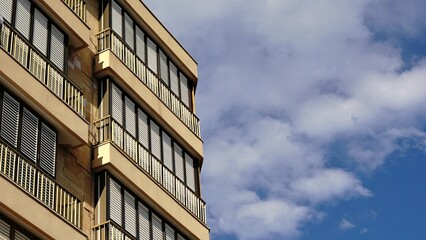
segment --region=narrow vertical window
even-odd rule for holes
[[[142,240],[150,240],[150,229],[149,212],[147,208],[141,203],[139,201],[138,205],[139,223],[139,239]]]
[[[156,48],[157,48],[154,42],[148,38],[147,40],[148,54],[148,66],[151,70],[152,71],[156,74],[157,74],[157,53]]]
[[[144,62],[146,62],[145,57],[145,47],[144,34],[142,30],[137,26],[136,27],[136,55]]]
[[[17,0],[17,2],[15,20],[16,29],[28,40],[29,40],[30,31],[31,13],[30,11],[31,7],[31,3],[27,0]]]
[[[136,237],[136,212],[135,199],[131,194],[126,191],[124,193],[124,202],[125,222],[125,230],[131,234],[132,236]]]
[[[170,85],[171,89],[175,95],[179,97],[179,87],[178,72],[176,66],[171,62],[169,62],[170,72]]]
[[[111,18],[112,24],[112,29],[118,36],[123,37],[122,17],[121,8],[115,1],[112,1],[112,14]]]
[[[134,36],[133,21],[129,15],[127,14],[125,14],[125,40],[128,45],[130,48],[130,49],[134,50]]]
[[[1,136],[10,144],[15,147],[17,147],[18,131],[19,113],[20,103],[8,94],[9,93],[4,92],[2,111],[1,132]]]
[[[33,38],[33,42],[34,46],[46,56],[47,56],[48,30],[48,21],[46,17],[40,12],[36,9],[35,8],[34,15],[34,27],[33,34],[34,34]]]
[[[179,234],[177,234],[177,240],[186,240],[184,237]]]
[[[51,25],[51,36],[50,55],[50,59],[60,70],[64,71],[65,53],[65,37],[63,33],[53,25]]]
[[[172,141],[170,137],[164,132],[162,133],[163,151],[163,161],[165,166],[172,172],[173,172],[173,160],[172,145]]]
[[[0,15],[3,16],[4,19],[10,23],[12,22],[12,18],[13,4],[13,0],[2,0],[1,3],[2,3],[0,9]]]
[[[168,68],[167,63],[167,58],[165,54],[160,50],[160,76],[164,83],[168,86],[169,84]]]
[[[132,135],[134,137],[136,137],[136,118],[135,105],[126,95],[125,100],[125,111],[126,127],[126,131]]]
[[[138,109],[138,132],[139,142],[147,149],[149,149],[149,133],[148,118],[146,114],[140,109]]]
[[[123,124],[123,108],[122,93],[120,89],[113,84],[112,85],[112,94],[111,98],[112,104],[112,117],[116,122],[122,126]]]
[[[121,188],[120,184],[119,184],[112,179],[110,177],[110,189],[109,187],[110,193],[110,200],[109,198],[110,204],[109,208],[110,212],[110,219],[121,226],[122,222],[122,201]]]
[[[151,129],[151,151],[154,156],[158,159],[160,160],[161,158],[161,148],[160,133],[160,129],[158,125],[151,121],[150,127]]]
[[[184,160],[183,155],[182,148],[180,147],[176,144],[174,144],[174,149],[175,167],[175,173],[178,178],[183,182],[185,181],[184,164]]]
[[[190,90],[188,80],[183,74],[180,74],[181,90],[181,99],[184,104],[188,107],[190,107]]]
[[[170,226],[166,224],[165,227],[165,236],[166,238],[164,239],[169,240],[175,240],[174,236],[175,234],[175,233],[174,229],[170,227]]]
[[[55,170],[56,148],[56,132],[43,123],[42,123],[41,127],[40,140],[40,167],[50,174],[51,176],[55,176]]]
[[[4,221],[0,219],[0,239],[10,239],[10,225]]]
[[[24,107],[23,112],[22,122],[21,139],[20,148],[22,153],[27,157],[34,162],[36,162],[37,150],[38,129],[39,119]]]
[[[195,190],[195,169],[194,160],[187,154],[185,154],[186,170],[186,183],[189,188],[195,192],[196,188]]]
[[[154,214],[152,214],[152,239],[155,240],[163,240],[162,222],[162,220]]]

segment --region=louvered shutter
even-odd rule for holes
[[[125,100],[125,111],[126,127],[126,131],[130,133],[133,137],[136,137],[136,120],[135,105],[126,95]]]
[[[168,87],[169,84],[168,69],[167,62],[167,58],[165,54],[160,50],[160,69],[161,79],[165,82]]]
[[[0,219],[0,240],[9,240],[10,238],[10,225],[4,221]]]
[[[64,71],[65,48],[65,37],[63,33],[53,25],[51,25],[51,36],[50,55],[50,59],[60,70]]]
[[[126,191],[124,193],[124,201],[125,221],[125,230],[131,234],[132,236],[136,237],[136,230],[137,232],[136,225],[136,212],[135,199],[131,194]]]
[[[38,123],[39,119],[24,107],[23,111],[22,122],[21,139],[20,148],[22,153],[31,160],[35,162],[36,162],[37,147],[38,131]]]
[[[112,1],[112,20],[111,18],[112,23],[112,27],[113,31],[117,33],[117,35],[121,37],[123,36],[122,21],[122,11],[120,6],[114,1]]]
[[[136,53],[139,58],[144,62],[145,62],[145,47],[144,34],[142,30],[137,26],[136,27]]]
[[[116,182],[112,179],[110,177],[110,200],[109,198],[110,204],[109,208],[110,210],[110,219],[121,226],[122,222],[122,201],[121,188],[120,184]]]
[[[127,14],[125,14],[125,40],[128,45],[129,45],[130,49],[134,50],[134,36],[133,21],[129,15]]]
[[[166,224],[165,227],[165,234],[166,240],[175,240],[175,233],[173,228]]]
[[[47,56],[47,52],[48,34],[48,21],[46,17],[40,12],[36,9],[35,8],[34,15],[34,22],[33,41],[33,45],[39,50],[46,56]]]
[[[177,69],[175,65],[171,62],[169,62],[170,72],[170,81],[171,89],[176,96],[179,96],[179,86]]]
[[[185,181],[184,168],[184,161],[183,157],[182,148],[175,144],[174,145],[174,149],[175,167],[175,172],[177,176],[180,180],[184,182]]]
[[[190,105],[190,92],[189,88],[188,79],[182,74],[180,74],[181,92],[181,99],[184,104],[189,107]]]
[[[30,240],[30,238],[26,236],[22,233],[20,231],[16,230],[15,233],[15,240]]]
[[[154,156],[158,159],[160,160],[161,158],[161,143],[160,134],[160,130],[158,125],[151,121],[150,127],[151,129],[151,151]]]
[[[17,147],[18,131],[19,113],[20,103],[8,94],[9,93],[4,92],[3,104],[2,111],[1,136],[10,144],[15,147]]]
[[[164,132],[162,133],[163,151],[163,161],[165,166],[172,172],[173,172],[173,160],[172,143],[171,138]]]
[[[8,21],[10,23],[12,22],[12,18],[13,4],[13,0],[2,0],[0,3],[1,3],[0,8],[0,15],[3,16],[4,20]]]
[[[187,186],[195,192],[195,175],[194,160],[189,155],[185,153],[186,171],[186,182]]]
[[[139,142],[147,149],[149,149],[149,133],[148,118],[146,114],[140,109],[138,109],[138,132]]]
[[[40,155],[39,159],[40,167],[50,174],[50,175],[55,176],[55,170],[56,148],[56,132],[51,129],[46,125],[43,122],[41,127],[40,142]]]
[[[184,237],[179,234],[177,234],[177,240],[186,240]]]
[[[162,222],[162,220],[154,214],[152,214],[152,239],[155,240],[163,240]]]
[[[148,38],[147,37],[147,42],[148,60],[148,66],[156,75],[157,73],[157,57],[156,46],[154,42]]]
[[[31,9],[31,5],[30,1],[26,0],[17,0],[16,12],[15,19],[15,26],[18,31],[28,40],[29,39],[30,31],[31,14],[30,9]]]
[[[149,211],[143,204],[139,202],[138,204],[139,224],[139,239],[142,240],[150,240],[150,226],[149,215]]]
[[[122,126],[123,120],[123,108],[122,93],[113,83],[112,86],[112,95],[111,99],[112,103],[112,118],[118,123]]]

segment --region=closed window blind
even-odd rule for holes
[[[129,15],[127,14],[125,14],[125,40],[129,47],[133,50],[134,50],[134,36],[133,21]]]
[[[65,48],[65,37],[63,33],[53,25],[51,25],[51,36],[50,55],[50,59],[60,70],[64,71]]]
[[[138,109],[138,132],[139,142],[147,149],[149,149],[149,133],[148,118],[146,114],[140,109]]]
[[[136,214],[135,199],[131,194],[126,191],[124,193],[124,201],[125,221],[125,230],[131,234],[132,236],[136,237],[136,230],[137,232],[136,223]]]
[[[179,234],[177,234],[177,240],[187,240]]]
[[[38,127],[39,119],[24,107],[23,111],[21,137],[20,148],[22,153],[31,160],[35,162],[36,162],[37,148],[38,131]]]
[[[163,240],[162,224],[162,220],[154,214],[152,214],[152,234],[153,240]]]
[[[16,230],[15,233],[15,240],[30,240],[30,238],[29,238],[22,233]]]
[[[175,240],[174,236],[175,234],[174,229],[170,227],[170,226],[166,224],[165,226],[165,230],[166,240]]]
[[[175,168],[175,173],[178,178],[182,181],[184,182],[185,181],[184,166],[184,162],[182,148],[175,144],[174,147]]]
[[[56,148],[56,132],[43,123],[42,124],[41,128],[40,141],[40,167],[50,174],[50,175],[55,176],[55,170]]]
[[[171,62],[169,62],[170,72],[170,81],[171,89],[176,96],[179,96],[179,83],[177,69],[175,65]]]
[[[136,53],[139,58],[144,62],[146,61],[145,58],[145,47],[144,34],[142,30],[137,26],[136,27]]]
[[[158,125],[151,121],[151,126],[150,124],[151,130],[151,151],[154,156],[158,159],[161,159],[161,145],[160,134],[160,130]]]
[[[36,9],[35,8],[34,17],[34,24],[33,39],[33,43],[35,47],[39,50],[46,56],[47,54],[48,33],[48,21],[46,17]]]
[[[2,0],[1,2],[0,11],[0,15],[3,16],[4,19],[10,23],[12,22],[12,18],[13,4],[13,0]]]
[[[150,240],[150,226],[149,215],[149,211],[143,204],[139,202],[138,204],[139,224],[139,239],[142,240]]]
[[[148,54],[148,66],[156,75],[157,73],[157,55],[156,46],[154,42],[152,42],[148,37],[147,40],[147,44],[148,50],[147,48]]]
[[[112,86],[112,91],[111,95],[112,101],[112,118],[116,121],[121,125],[123,124],[123,108],[122,93],[113,83]]]
[[[169,170],[173,172],[173,160],[172,143],[171,138],[164,132],[162,132],[163,151],[163,160],[164,164]]]
[[[10,239],[10,225],[4,221],[0,219],[0,239],[3,240],[3,239],[6,240]]]
[[[187,186],[195,192],[195,175],[194,160],[187,154],[185,154],[186,170],[186,182]]]
[[[28,40],[29,39],[30,31],[31,12],[30,11],[31,7],[31,3],[27,0],[17,0],[16,12],[15,19],[15,26],[18,31]]]
[[[126,95],[125,100],[125,111],[126,127],[126,131],[130,133],[133,137],[136,137],[136,118],[135,105]]]
[[[167,58],[165,54],[160,50],[160,71],[161,79],[165,82],[168,87],[169,84],[168,69],[167,62]]]
[[[112,220],[121,226],[122,222],[122,201],[121,188],[120,184],[119,184],[112,179],[110,177],[110,219]]]
[[[10,144],[15,147],[17,147],[18,131],[19,113],[20,103],[8,94],[9,93],[4,92],[3,104],[2,111],[1,134],[2,137]]]
[[[181,90],[181,99],[184,104],[189,107],[190,105],[190,91],[188,83],[188,79],[182,74],[180,74]]]
[[[112,1],[112,20],[111,18],[112,24],[112,29],[121,37],[123,37],[122,20],[122,11],[120,6],[114,1]]]

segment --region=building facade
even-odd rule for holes
[[[120,239],[188,240],[209,239],[209,229],[206,224],[206,205],[201,196],[200,172],[203,161],[203,143],[201,139],[199,120],[196,116],[194,96],[198,80],[197,63],[140,0],[0,0],[0,14],[4,20],[0,36],[0,239],[88,239],[93,240]]]

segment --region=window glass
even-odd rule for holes
[[[161,78],[166,85],[168,86],[169,84],[168,69],[167,62],[167,58],[165,54],[160,50],[160,72]]]
[[[188,79],[182,74],[180,74],[181,90],[181,99],[184,104],[188,107],[190,106],[190,91],[188,83]]]

